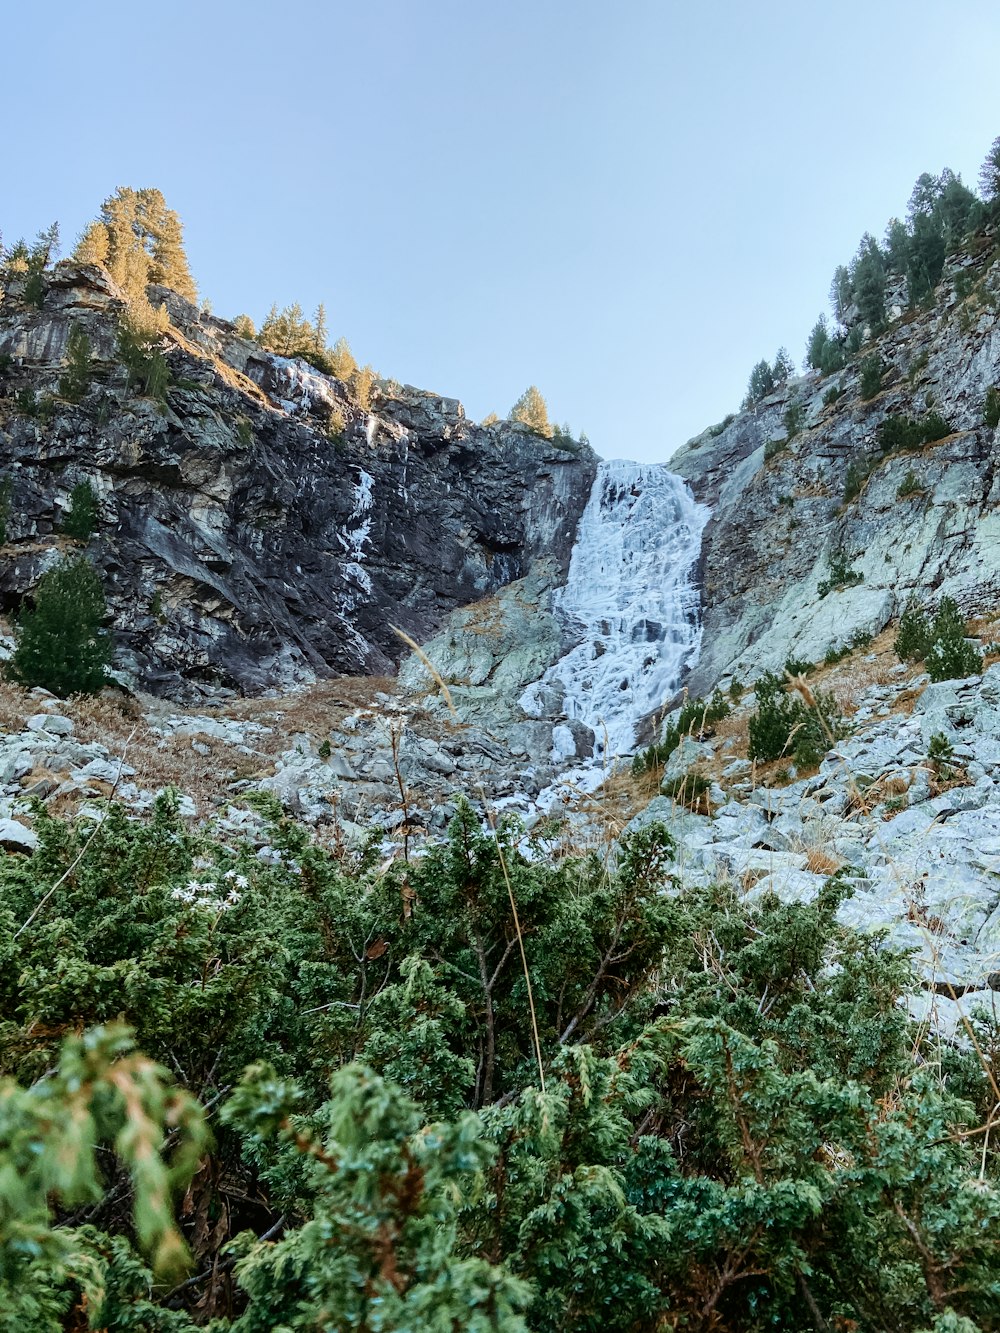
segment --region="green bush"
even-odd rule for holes
[[[288,820],[272,826],[273,862],[186,828],[166,798],[144,824],[114,808],[85,853],[93,821],[68,824],[39,813],[36,855],[0,858],[0,915],[9,925],[0,977],[0,1179],[0,1322],[25,1333],[91,1328],[116,1333],[270,1333],[435,1333],[641,1333],[655,1329],[866,1329],[911,1333],[995,1324],[1000,1199],[993,1137],[968,1132],[989,1123],[996,1097],[971,1048],[945,1045],[905,1013],[915,979],[909,959],[837,922],[850,883],[833,877],[809,905],[715,885],[672,891],[670,835],[655,825],[624,841],[612,874],[598,856],[552,862],[511,827],[490,835],[464,807],[442,848],[390,869],[349,865]],[[188,1279],[163,1281],[179,1249],[176,1206],[197,1257]],[[121,1030],[94,1032],[100,1013],[120,1014],[152,1061],[143,1063]],[[980,1050],[996,1049],[996,1026],[974,1016]],[[212,1143],[190,1093],[212,1108]],[[532,983],[538,1045],[527,1001],[524,968]],[[522,965],[509,897],[521,912]],[[184,1093],[157,1066],[168,1062]]]
[[[979,674],[983,667],[983,658],[977,647],[968,642],[966,625],[953,598],[943,597],[935,616],[931,619],[922,611],[914,598],[909,600],[901,616],[894,646],[900,661],[923,661],[933,682]]]
[[[945,780],[952,776],[954,769],[953,761],[954,757],[953,747],[943,733],[935,733],[931,736],[928,746],[928,760],[936,776]]]
[[[666,729],[661,739],[635,755],[632,762],[632,772],[640,774],[660,768],[685,736],[699,737],[713,724],[729,714],[732,708],[719,689],[715,689],[710,700],[688,699],[681,707],[677,720]]]
[[[789,442],[799,433],[803,425],[806,413],[805,405],[797,400],[790,403],[783,414],[783,422]]]
[[[709,795],[712,783],[707,777],[692,770],[687,771],[661,784],[661,793],[691,811],[711,814]]]
[[[735,419],[735,413],[729,413],[722,421],[713,426],[709,430],[709,434],[711,438],[718,438],[728,427]]]
[[[769,461],[779,454],[787,450],[789,442],[787,438],[773,438],[766,441],[764,448],[764,457],[765,461]]]
[[[901,615],[897,633],[894,643],[894,649],[901,662],[916,662],[924,659],[933,641],[930,619],[923,611],[915,597],[910,597]]]
[[[70,504],[62,523],[62,530],[67,535],[79,541],[87,541],[97,530],[99,517],[98,498],[90,482],[82,480],[73,487],[70,497]]]
[[[823,598],[831,591],[858,585],[863,582],[864,574],[851,569],[848,556],[842,551],[832,552],[829,558],[829,574],[827,578],[819,583],[817,587],[818,597]]]
[[[921,418],[910,418],[900,415],[889,415],[881,422],[877,433],[880,446],[887,451],[899,448],[914,449],[943,438],[952,433],[952,427],[938,412],[930,411]]]
[[[164,403],[171,383],[170,369],[160,348],[158,337],[153,329],[148,329],[125,318],[120,324],[118,336],[118,356],[127,373],[127,387],[137,389],[142,395]]]
[[[854,499],[860,492],[869,474],[869,468],[862,462],[852,461],[849,465],[846,473],[843,494],[843,500],[845,504]]]
[[[945,596],[941,602],[931,630],[931,642],[924,659],[926,669],[932,682],[966,677],[980,673],[983,668],[983,660],[978,648],[968,641],[965,621],[953,599]]]
[[[813,693],[813,704],[809,705],[799,694],[789,693],[786,681],[767,671],[754,685],[757,709],[749,721],[748,757],[755,762],[767,762],[791,753],[799,767],[813,767],[841,733],[840,715],[833,696],[822,691]]]
[[[67,341],[67,367],[60,380],[59,385],[61,396],[74,403],[80,402],[89,388],[91,376],[91,354],[89,336],[80,326],[73,323]]]
[[[870,354],[861,361],[860,372],[860,395],[863,400],[870,400],[877,395],[881,387],[882,378],[886,368],[880,356],[876,354]]]
[[[830,406],[834,404],[843,393],[843,388],[839,385],[833,385],[824,393],[823,400],[823,406]]]
[[[905,498],[924,493],[925,487],[916,474],[910,469],[897,488],[897,498]]]
[[[98,575],[86,559],[82,557],[75,560],[65,560],[42,576],[34,593],[34,607],[23,609],[15,632],[16,648],[6,668],[7,677],[28,687],[41,686],[60,696],[78,693],[97,693],[106,682],[105,668],[111,657],[112,645],[110,637],[102,628],[106,606]]]
[[[986,392],[983,411],[984,417],[984,424],[994,430],[1000,423],[1000,390],[992,385]]]

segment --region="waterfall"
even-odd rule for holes
[[[683,480],[658,465],[615,460],[601,463],[589,500],[581,518],[565,585],[555,597],[556,610],[580,632],[580,642],[548,670],[542,680],[527,689],[520,703],[527,713],[539,716],[555,690],[562,694],[564,717],[582,722],[594,732],[596,760],[633,752],[639,719],[661,708],[677,689],[684,668],[696,658],[700,643],[697,590],[691,580],[709,510],[695,501]],[[553,759],[557,762],[569,756],[569,729],[556,726]]]

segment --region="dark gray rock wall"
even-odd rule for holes
[[[253,692],[336,673],[390,673],[405,650],[392,625],[420,641],[433,633],[448,613],[525,575],[538,557],[550,558],[564,571],[597,464],[590,450],[569,453],[509,422],[483,428],[468,422],[457,401],[382,382],[369,411],[350,398],[345,386],[301,363],[269,356],[218,321],[163,291],[173,322],[164,344],[173,382],[163,406],[130,390],[115,351],[121,297],[103,271],[62,263],[51,276],[42,310],[26,310],[11,296],[0,303],[0,352],[12,360],[0,379],[0,472],[14,481],[6,543],[0,563],[0,600],[10,613],[70,543],[58,533],[73,484],[88,479],[100,497],[101,524],[86,551],[104,575],[119,650],[117,663],[148,688],[180,695],[203,683]],[[59,399],[58,382],[72,323],[86,327],[94,353],[94,384],[79,406]],[[41,416],[24,413],[16,395],[27,388],[43,403]],[[333,408],[345,423],[338,439],[328,429]]]

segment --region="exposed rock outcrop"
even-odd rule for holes
[[[172,381],[162,404],[133,391],[116,350],[122,296],[103,270],[63,262],[48,277],[42,309],[26,308],[11,297],[0,303],[0,471],[13,481],[0,590],[3,607],[13,612],[66,542],[57,535],[74,484],[89,480],[100,498],[100,526],[88,552],[102,572],[119,649],[116,665],[144,687],[175,696],[218,685],[252,693],[339,673],[387,673],[405,651],[392,626],[420,640],[430,636],[453,608],[489,595],[526,574],[540,557],[565,572],[578,518],[589,495],[596,459],[586,447],[570,453],[512,422],[483,427],[468,422],[458,401],[380,381],[369,410],[350,397],[345,385],[302,362],[273,356],[167,291],[152,291],[168,305],[172,323],[163,343]],[[79,405],[60,399],[58,384],[73,324],[87,330],[93,358],[93,384]]]
[[[814,660],[858,634],[879,632],[913,595],[928,604],[947,593],[969,613],[994,606],[1000,596],[1000,444],[982,416],[985,391],[1000,380],[1000,272],[992,264],[996,251],[980,237],[986,248],[953,259],[934,308],[902,316],[865,351],[885,362],[881,391],[869,401],[861,399],[859,360],[837,375],[795,379],[716,433],[706,432],[679,451],[669,463],[714,510],[704,538],[700,569],[704,624],[702,655],[689,683],[700,693],[729,673],[751,678],[764,668],[780,666],[789,654]],[[933,409],[953,428],[945,438],[917,449],[883,450],[878,439],[879,426],[890,415],[920,418]],[[862,581],[820,594],[837,556]],[[803,428],[789,441],[783,416],[794,401],[803,407]],[[856,496],[844,491],[850,469],[860,488]]]

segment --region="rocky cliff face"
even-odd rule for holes
[[[948,593],[969,613],[992,608],[1000,595],[1000,494],[996,473],[1000,451],[994,430],[983,423],[985,390],[1000,380],[1000,276],[992,243],[953,260],[932,309],[901,317],[869,349],[886,363],[880,392],[868,402],[861,398],[859,363],[824,379],[812,375],[791,382],[716,434],[708,432],[687,444],[669,463],[714,510],[704,538],[700,569],[704,623],[702,656],[689,685],[700,693],[728,674],[752,677],[792,656],[816,660],[857,633],[876,633],[898,614],[911,594],[928,603]],[[917,449],[883,450],[878,439],[879,426],[891,415],[922,417],[933,408],[953,429],[944,439]],[[862,581],[819,595],[837,558]],[[790,441],[782,418],[793,401],[802,405],[804,426]],[[857,495],[844,499],[850,469],[863,482]],[[835,386],[842,390],[833,402],[825,401]]]
[[[389,673],[404,650],[392,626],[422,641],[454,608],[489,595],[529,573],[539,559],[565,572],[578,519],[590,492],[597,461],[587,448],[570,453],[509,422],[483,428],[468,421],[458,401],[380,381],[369,409],[352,400],[344,385],[301,362],[273,356],[167,291],[154,292],[172,315],[164,349],[173,379],[163,404],[130,389],[116,349],[122,296],[102,270],[62,263],[49,276],[41,310],[26,308],[10,296],[0,304],[0,472],[13,482],[0,587],[3,608],[12,613],[68,542],[58,534],[73,485],[88,480],[100,498],[100,527],[87,552],[102,572],[119,649],[116,664],[143,687],[175,697],[221,686],[251,693],[336,674]],[[60,399],[58,384],[73,324],[87,330],[93,357],[93,384],[79,405]],[[333,408],[346,424],[338,439],[328,429]]]

